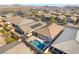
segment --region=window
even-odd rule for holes
[[[54,51],[53,52],[57,54],[63,54],[63,52],[55,48],[54,47]]]
[[[33,31],[33,35],[37,37],[38,34],[34,32]]]

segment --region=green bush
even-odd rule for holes
[[[61,20],[62,25],[65,25],[66,23],[66,19],[62,19],[62,22]]]
[[[5,33],[5,32],[4,28],[3,30],[0,30],[1,33]]]
[[[50,20],[52,23],[56,23],[57,22],[54,16],[52,16],[51,15]]]
[[[10,43],[16,40],[17,39],[11,38],[7,38],[5,39],[6,43]]]
[[[4,26],[5,30],[8,26],[8,24],[5,24]]]
[[[12,35],[12,39],[13,38],[17,40],[17,36],[16,35]]]

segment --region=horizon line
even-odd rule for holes
[[[79,4],[0,4],[1,7],[1,5],[6,6],[16,5],[27,6],[79,6]]]

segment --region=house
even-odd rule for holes
[[[30,38],[28,37],[32,36],[32,32],[35,31],[35,30],[43,27],[47,25],[46,24],[40,21],[36,22],[35,21],[27,20],[26,22],[26,19],[24,24],[24,20],[20,22],[19,25],[17,24],[12,25],[15,27],[15,31],[17,32],[14,32],[15,34],[22,38],[27,37]],[[26,39],[27,38],[25,38],[25,39]]]
[[[6,45],[6,41],[4,40],[5,38],[1,32],[3,29],[3,27],[0,27],[0,47],[1,47],[5,45]]]
[[[3,27],[7,30],[11,32],[14,32],[15,30],[16,29],[12,26],[11,22],[4,22],[4,26]]]
[[[11,22],[13,26],[15,28],[15,30],[17,33],[21,34],[21,35],[24,34],[26,31],[25,31],[25,28],[26,30],[29,30],[29,27],[28,24],[30,25],[30,24],[32,24],[32,23],[37,23],[31,19],[27,19],[27,18],[22,18],[20,16],[15,16],[11,18],[7,18],[7,19],[5,19],[6,21]],[[26,27],[28,27],[26,28]],[[37,22],[38,23],[38,22]],[[28,28],[28,29],[27,29]],[[24,30],[24,31],[23,31]],[[24,31],[25,31],[25,32]]]
[[[46,24],[40,21],[36,22],[28,24],[22,26],[21,29],[23,29],[24,32],[28,32],[29,33],[36,30],[37,29],[41,28],[45,26],[46,26]]]
[[[77,19],[75,23],[78,24],[79,24],[79,15],[77,15]]]
[[[45,14],[41,15],[42,18],[40,19],[46,23],[49,23],[50,19],[50,17],[53,15],[49,14]]]
[[[52,24],[39,29],[34,31],[33,34],[38,37],[44,40],[46,40],[46,39],[51,41],[52,40],[57,36],[58,36],[59,33],[63,31],[64,28],[63,27],[58,25],[54,23]]]
[[[58,23],[61,23],[63,19],[67,18],[63,15],[59,15],[54,18],[56,19]]]
[[[21,21],[23,18],[19,16],[10,16],[12,17],[7,17],[3,19],[3,20],[13,23]]]
[[[57,25],[53,23],[54,24],[48,25],[50,26],[45,26],[36,30],[33,31],[31,36],[28,38],[27,37],[28,40],[23,41],[28,45],[34,50],[38,53],[44,53],[44,52],[51,44],[56,38],[58,35],[59,37],[59,34],[63,31],[63,27]]]
[[[12,14],[5,14],[5,17],[8,18],[15,16]]]
[[[79,39],[78,34],[79,36],[79,30],[69,28],[65,28],[61,35],[54,41],[54,44],[53,42],[50,48],[50,50],[52,53],[61,54],[79,54]]]
[[[67,19],[66,19],[68,23],[70,23],[74,24],[76,22],[77,18],[76,16],[67,15]]]

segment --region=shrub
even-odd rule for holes
[[[61,22],[63,26],[64,25],[66,24],[66,19],[65,18],[63,19],[62,20]]]
[[[6,24],[5,23],[4,28],[7,28],[8,26],[8,24]]]
[[[5,39],[6,43],[10,43],[16,40],[17,39],[11,38],[7,38]]]
[[[17,36],[16,35],[12,35],[12,39],[13,37],[16,41],[17,40]]]
[[[56,23],[57,22],[54,16],[52,16],[49,18],[52,23]]]
[[[5,33],[5,30],[0,30],[1,33]]]

